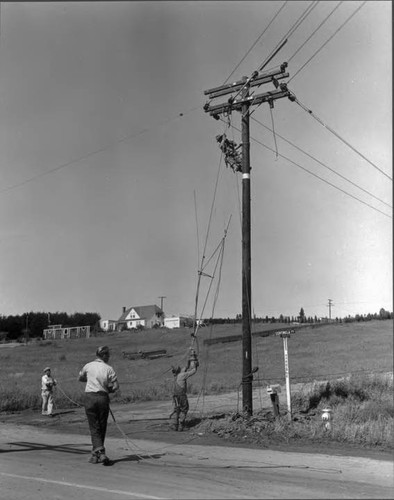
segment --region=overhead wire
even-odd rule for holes
[[[386,202],[369,191],[363,188],[357,184],[335,170],[327,165],[323,162],[284,137],[280,134],[276,132],[276,135],[284,141],[303,153],[307,156],[312,159],[338,176],[378,201],[384,204],[390,208],[393,208],[390,204]],[[257,119],[252,116],[252,120],[268,130],[273,131],[269,127],[264,124]]]
[[[374,210],[391,219],[393,217],[387,214],[379,209],[360,199],[355,196],[323,178],[292,160],[288,157],[280,153],[278,153],[279,156],[285,159],[299,168],[315,177],[325,183],[336,189],[346,195]],[[265,148],[274,153],[276,152],[273,149],[257,139],[251,136],[251,139]],[[238,131],[240,130],[233,125]]]
[[[301,66],[298,70],[288,81],[289,84],[300,72],[301,72],[318,53],[326,46],[343,27],[350,21],[367,2],[367,0],[365,0],[345,21],[329,38],[305,63]]]
[[[334,8],[324,19],[312,33],[301,45],[294,53],[291,57],[286,60],[289,64],[290,62],[298,53],[309,41],[325,23],[331,16],[340,6],[343,2],[343,0],[339,2],[338,3]]]
[[[177,120],[184,115],[201,108],[199,106],[195,106],[180,114],[164,120],[148,128],[142,129],[137,132],[130,134],[111,143],[103,147],[97,149],[79,157],[59,165],[55,167],[35,175],[22,181],[9,186],[0,190],[0,194],[10,191],[23,186],[35,180],[60,170],[78,163],[100,153],[112,148],[117,145],[128,140],[135,138],[145,133],[149,132],[170,122]]]
[[[288,31],[286,35],[281,39],[277,45],[273,50],[267,57],[259,67],[260,72],[274,57],[278,53],[288,40],[295,32],[312,11],[317,5],[318,1],[314,0],[310,4],[300,16]],[[232,97],[232,101],[241,93],[251,80],[255,78],[258,74],[258,71],[254,71],[251,77],[248,78],[242,88],[237,91],[236,95]],[[270,24],[276,17],[285,5],[285,3],[279,10]],[[249,50],[246,55],[250,52],[250,50],[254,47],[258,40],[257,40]],[[229,80],[229,76],[225,82],[225,83]],[[232,71],[234,72],[237,67]],[[265,33],[262,34],[259,38]]]
[[[287,32],[278,43],[270,54],[266,58],[259,67],[260,72],[272,58],[273,54],[275,54],[280,46],[293,35],[318,4],[318,1],[312,1]]]
[[[248,50],[237,65],[235,67],[228,77],[226,79],[223,84],[227,83],[228,81],[252,50],[263,36],[268,29],[286,5],[288,2],[288,0],[286,0],[279,9],[266,27],[256,40]]]
[[[385,172],[353,146],[340,135],[333,129],[329,126],[321,119],[310,109],[305,106],[304,104],[299,101],[299,99],[294,96],[294,101],[305,111],[311,116],[320,124],[330,132],[334,135],[346,145],[378,171],[392,181],[392,178]]]

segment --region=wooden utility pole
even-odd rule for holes
[[[254,414],[252,404],[253,399],[252,374],[252,366],[251,323],[251,199],[250,176],[250,121],[249,104],[245,101],[242,105],[242,172],[242,277],[242,348],[243,356],[242,385],[243,411],[250,415]],[[242,94],[243,101],[249,97],[249,86],[245,85]]]
[[[204,106],[204,110],[219,121],[221,115],[230,115],[233,110],[241,112],[242,134],[242,168],[233,170],[242,172],[242,353],[243,364],[242,371],[242,379],[243,411],[249,415],[253,415],[253,392],[252,383],[253,379],[252,366],[251,323],[251,206],[250,195],[251,191],[250,166],[250,107],[267,102],[272,106],[274,100],[284,97],[292,98],[285,83],[279,84],[278,80],[290,76],[286,71],[287,63],[283,63],[278,70],[273,70],[260,74],[256,70],[250,78],[244,77],[239,81],[204,91],[210,101],[227,94],[233,94],[226,103],[213,105],[208,101]],[[274,83],[275,90],[257,95],[250,95],[250,87],[259,86],[267,83]],[[226,165],[229,159],[225,157]]]

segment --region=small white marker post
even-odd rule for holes
[[[290,338],[290,331],[283,331],[281,332],[277,332],[283,340],[284,356],[285,371],[286,387],[287,404],[288,414],[288,418],[291,422],[292,419],[291,400],[290,378],[289,365],[288,354],[288,350],[287,339]]]

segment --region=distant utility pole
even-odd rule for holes
[[[249,415],[253,415],[253,395],[252,382],[253,378],[251,344],[251,215],[250,151],[250,107],[259,105],[268,102],[272,109],[275,100],[288,96],[292,100],[296,99],[287,88],[286,83],[279,84],[278,80],[290,76],[286,71],[287,63],[283,63],[279,69],[260,73],[255,70],[250,78],[244,76],[241,80],[204,91],[204,95],[207,95],[209,100],[229,94],[233,94],[226,103],[211,105],[211,101],[205,104],[203,110],[219,121],[221,114],[228,118],[234,110],[241,113],[242,132],[242,164],[237,171],[242,171],[242,334],[243,366],[242,370],[243,404],[243,411]],[[249,93],[251,87],[259,86],[267,83],[273,83],[276,89],[256,96]],[[226,156],[224,160],[232,160]],[[221,148],[225,155],[225,151]]]
[[[167,297],[165,296],[159,296],[158,298],[162,299],[161,300],[161,307],[160,307],[163,312],[163,299]]]
[[[335,306],[334,305],[332,302],[332,299],[328,299],[329,316],[329,320],[331,320],[331,307]]]
[[[26,313],[26,324],[24,336],[25,340],[25,344],[27,344],[29,337],[28,321],[29,317],[29,313]]]

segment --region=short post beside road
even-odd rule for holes
[[[295,332],[293,331],[295,330],[281,331],[275,333],[283,339],[284,358],[285,372],[286,386],[287,406],[288,414],[288,418],[291,422],[292,418],[291,397],[290,378],[289,362],[288,355],[288,350],[287,339],[290,338],[290,334]]]
[[[267,387],[267,392],[270,396],[271,401],[273,410],[273,413],[275,418],[279,417],[280,413],[279,406],[279,398],[278,393],[280,393],[281,389],[280,385],[272,385]]]

